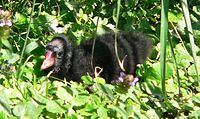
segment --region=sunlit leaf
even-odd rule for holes
[[[68,88],[60,87],[58,87],[56,94],[60,99],[67,101],[67,102],[72,100],[73,99],[72,95],[72,91]]]
[[[49,112],[56,113],[63,113],[67,111],[63,106],[63,101],[61,100],[50,100],[48,103],[47,101],[46,108]]]
[[[183,17],[183,14],[180,12],[176,10],[172,10],[174,11],[171,11],[168,13],[169,17],[169,21],[172,22],[178,23]]]
[[[21,57],[17,54],[12,53],[9,60],[7,61],[12,64],[19,60],[20,58]]]
[[[5,47],[6,46],[11,52],[12,50],[12,46],[8,40],[9,39],[2,39],[1,41]]]
[[[36,42],[31,42],[26,46],[25,50],[25,53],[28,54],[29,53],[38,47],[38,43]]]
[[[118,112],[123,119],[127,119],[128,118],[127,115],[126,111],[123,109],[117,106],[111,105],[108,106],[108,107],[116,111],[117,111],[117,114]]]
[[[79,95],[72,100],[72,105],[77,106],[82,106],[89,102],[89,97],[87,96]]]
[[[104,119],[107,118],[107,109],[101,106],[101,107],[98,108],[97,111],[99,117],[103,119],[104,117]]]
[[[93,84],[92,80],[93,80],[91,76],[83,76],[82,75],[81,80],[84,80],[82,81],[86,84]]]
[[[173,66],[171,63],[166,63],[166,79],[170,78],[173,74],[174,67]],[[160,68],[161,70],[160,66],[160,63],[155,63],[154,62],[153,67],[157,73],[161,76]]]

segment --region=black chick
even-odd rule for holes
[[[117,79],[122,71],[117,60],[114,47],[114,33],[107,33],[96,38],[95,48],[93,58],[93,66],[91,64],[92,51],[92,47],[93,41],[89,40],[82,42],[79,46],[73,45],[69,38],[63,35],[58,36],[53,38],[51,42],[47,44],[46,49],[46,53],[45,58],[41,67],[42,70],[53,71],[55,76],[59,78],[63,78],[66,76],[75,81],[81,81],[81,76],[88,74],[94,77],[94,71],[93,67],[97,66],[102,68],[104,70],[100,74],[101,77],[105,78],[108,83],[112,82],[112,81]],[[118,44],[118,52],[120,60],[124,59],[124,63],[123,65],[126,74],[130,74],[135,75],[136,65],[144,62],[150,53],[152,45],[150,40],[142,33],[124,32],[119,32],[117,36]]]

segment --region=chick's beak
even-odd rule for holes
[[[41,66],[41,70],[44,70],[52,67],[53,65],[54,67],[55,61],[55,55],[52,51],[48,50],[46,53],[45,58]]]

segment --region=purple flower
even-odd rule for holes
[[[120,76],[118,78],[119,83],[120,82],[124,82],[124,77],[125,79],[126,75],[124,72],[120,72]]]
[[[126,75],[124,72],[120,72],[120,77],[124,78]]]
[[[6,25],[10,27],[11,25],[12,27],[12,23],[11,20],[7,20],[5,24]]]
[[[6,21],[3,19],[1,19],[0,22],[0,27],[9,26],[9,27],[13,25],[12,24],[11,20],[6,20]]]
[[[118,77],[118,81],[121,82],[125,81],[124,80],[122,77]]]
[[[5,22],[4,19],[1,19],[0,22],[0,27],[1,27],[5,26]]]
[[[129,82],[129,86],[135,86],[136,84],[139,80],[138,76],[137,78],[136,76],[132,82]]]

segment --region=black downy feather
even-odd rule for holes
[[[81,76],[88,74],[94,77],[94,71],[91,65],[92,45],[92,40],[88,40],[83,42],[78,46],[73,45],[69,38],[61,34],[60,36],[53,38],[51,42],[47,45],[46,50],[53,50],[47,48],[51,47],[49,46],[54,47],[55,57],[55,64],[49,69],[53,70],[55,75],[60,78],[67,76],[72,80],[77,81],[81,81]],[[120,60],[121,60],[125,57],[124,63],[125,73],[135,75],[136,65],[143,63],[149,55],[151,51],[152,46],[151,42],[143,33],[123,32],[119,32],[117,37],[118,43],[118,52]],[[100,76],[105,78],[108,83],[118,78],[121,71],[122,71],[119,65],[115,54],[114,47],[114,33],[109,33],[96,37],[95,49],[93,59],[93,67],[98,66],[104,69]]]

